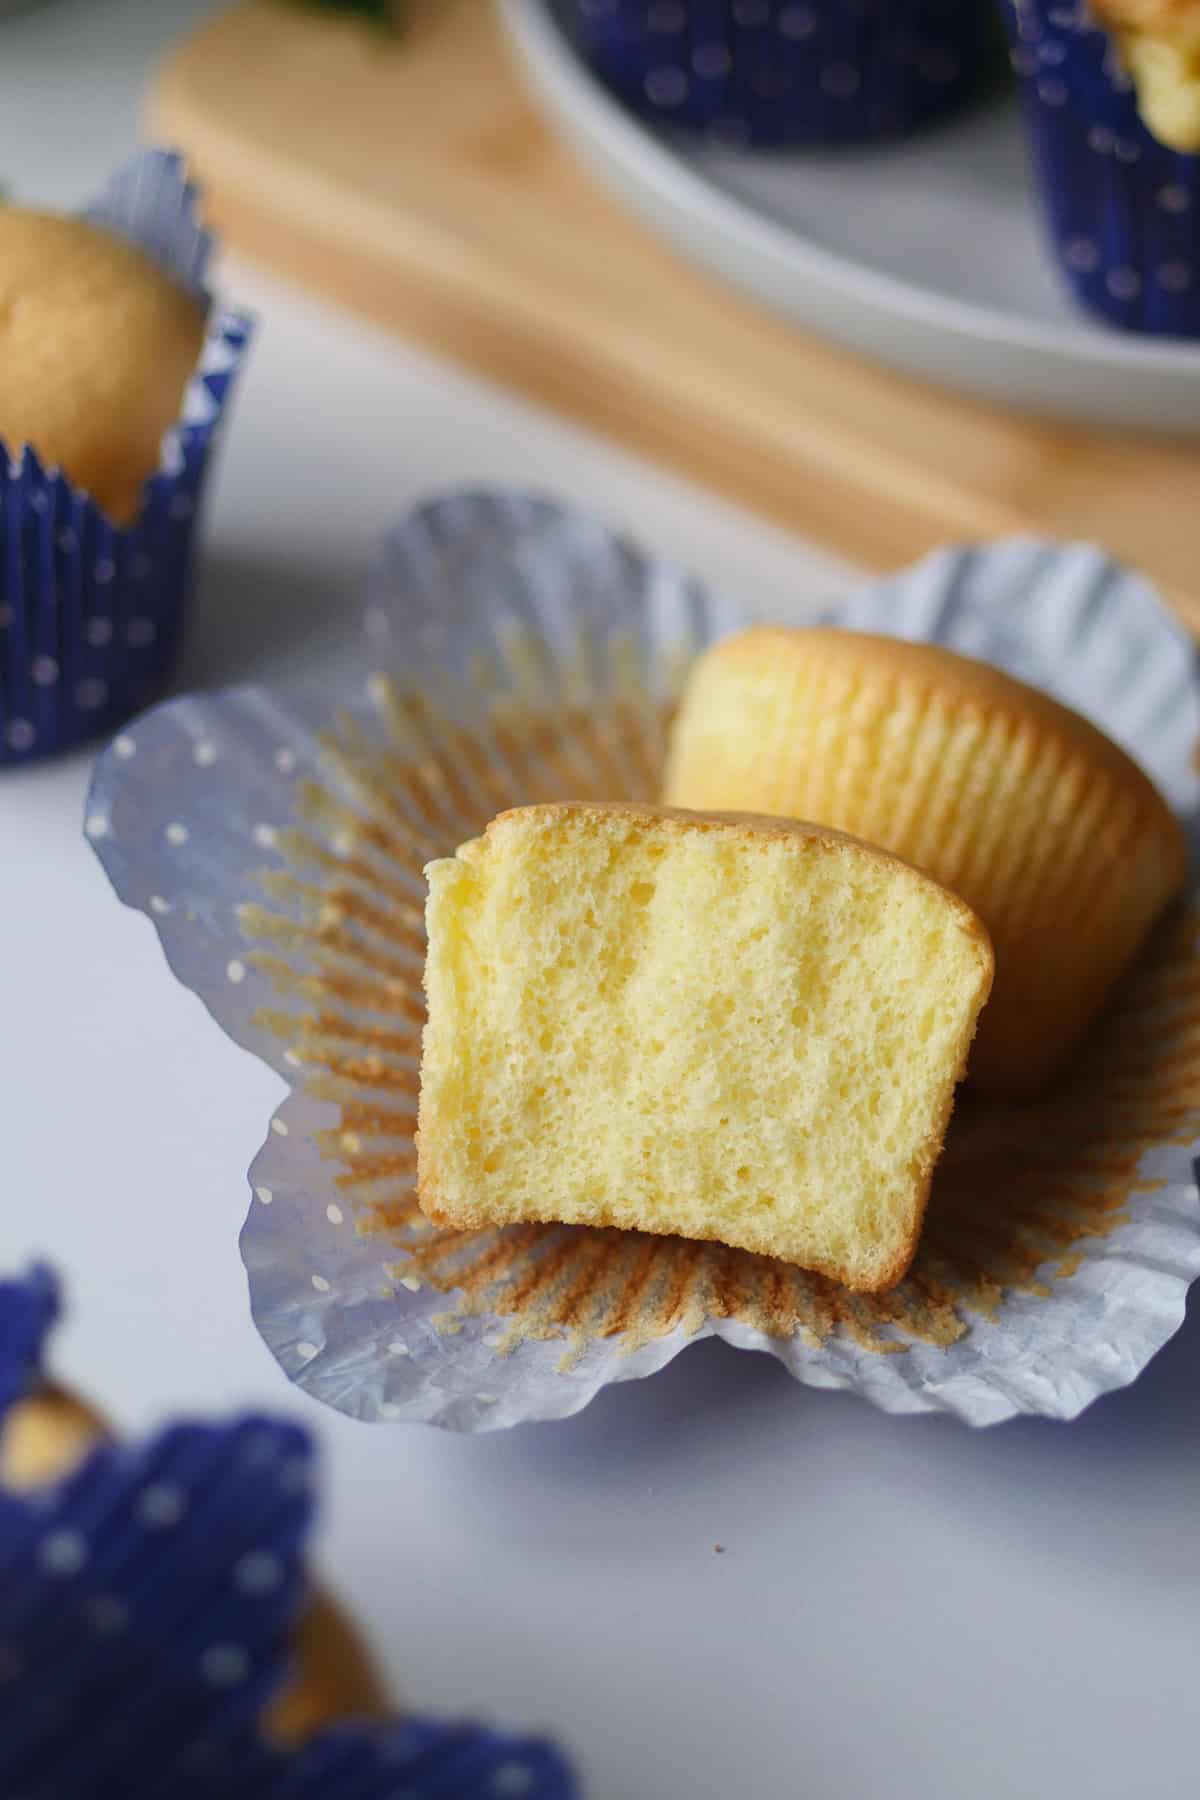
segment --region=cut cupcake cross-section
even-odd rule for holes
[[[435,1223],[462,1228],[526,1221],[560,1221],[711,1239],[796,1263],[869,1293],[900,1281],[916,1249],[933,1169],[994,965],[988,933],[965,903],[899,859],[839,833],[787,820],[575,802],[505,812],[453,858],[430,864],[425,1029],[418,1146],[420,1203]]]

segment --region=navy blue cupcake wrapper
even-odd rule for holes
[[[198,221],[196,191],[187,183],[180,157],[157,149],[135,156],[83,216],[137,244],[192,291],[209,312],[205,343],[178,422],[164,439],[159,469],[146,484],[141,511],[131,527],[120,528],[59,469],[45,469],[30,446],[0,446],[0,764],[30,760],[113,729],[156,695],[173,658],[183,620],[194,534],[212,449],[253,329],[249,315],[216,307],[203,283],[213,242]]]
[[[218,1793],[231,1800],[504,1800],[571,1800],[577,1791],[568,1766],[554,1747],[479,1727],[416,1719],[389,1725],[346,1725],[320,1734],[297,1753],[285,1754],[261,1735],[262,1712],[286,1677],[290,1639],[306,1597],[304,1555],[314,1511],[312,1442],[304,1429],[276,1420],[248,1415],[225,1425],[176,1423],[139,1444],[98,1446],[69,1477],[33,1496],[0,1493],[0,1791],[7,1800],[181,1800]],[[0,1283],[0,1414],[37,1379],[42,1342],[57,1308],[57,1289],[47,1270],[35,1270],[25,1282]]]
[[[621,99],[655,123],[686,126],[728,140],[768,145],[848,143],[904,134],[947,114],[974,96],[996,72],[994,17],[984,0],[894,0],[866,9],[850,0],[558,0],[570,34],[591,67]]]
[[[1018,81],[1047,224],[1063,276],[1082,304],[1118,327],[1181,339],[1200,336],[1200,156],[1176,153],[1156,139],[1140,119],[1135,92],[1108,33],[1093,22],[1081,0],[1065,5],[1052,0],[1003,0],[1012,46],[1011,59]]]
[[[45,1342],[59,1314],[59,1290],[51,1271],[43,1265],[38,1265],[21,1281],[0,1281],[0,1421],[11,1405],[25,1396],[38,1380]]]

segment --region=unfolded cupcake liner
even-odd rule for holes
[[[1185,338],[1200,336],[1200,156],[1176,152],[1159,141],[1142,122],[1133,88],[1111,35],[1096,23],[1083,0],[1064,5],[1051,0],[1003,0],[1043,212],[1062,274],[1081,303],[1113,324],[1139,332]]]
[[[976,96],[996,76],[997,62],[993,12],[982,0],[890,0],[886,6],[866,7],[849,0],[560,0],[560,14],[587,63],[623,101],[655,123],[695,128],[728,141],[773,146],[851,143],[906,134],[948,114]]]
[[[803,1383],[855,1390],[889,1412],[947,1411],[980,1425],[1025,1412],[1065,1418],[1133,1378],[1182,1322],[1186,1288],[1200,1269],[1200,1217],[1193,1163],[1200,1146],[1200,995],[1195,980],[1200,894],[1178,907],[1119,990],[1054,1096],[1021,1108],[960,1099],[913,1270],[892,1294],[861,1297],[792,1267],[713,1244],[550,1225],[455,1233],[428,1226],[414,1202],[414,1141],[422,1010],[424,863],[451,851],[506,806],[563,797],[654,799],[659,788],[667,722],[691,659],[739,622],[735,611],[675,568],[642,555],[578,512],[517,495],[458,495],[423,508],[391,534],[372,579],[359,651],[335,691],[285,693],[253,688],[171,702],[118,739],[98,765],[85,826],[121,898],[152,917],[170,964],[230,1035],[279,1070],[290,1086],[250,1173],[252,1199],[241,1242],[257,1326],[287,1374],[311,1394],[363,1420],[421,1419],[468,1431],[575,1413],[605,1384],[648,1374],[706,1334],[774,1355]],[[996,662],[1093,716],[1148,768],[1193,830],[1200,785],[1191,757],[1200,735],[1194,647],[1145,585],[1092,548],[1022,541],[944,553],[850,598],[828,621],[937,641]]]
[[[401,1721],[348,1721],[290,1749],[273,1741],[263,1727],[264,1714],[288,1678],[293,1638],[308,1596],[305,1555],[315,1509],[316,1459],[309,1434],[284,1420],[248,1415],[224,1423],[174,1422],[140,1441],[98,1444],[71,1473],[33,1493],[0,1492],[0,1790],[8,1800],[108,1800],[213,1800],[461,1800],[572,1800],[578,1789],[564,1756],[551,1743],[478,1725],[410,1716]],[[49,1270],[37,1269],[24,1279],[0,1281],[0,1430],[9,1406],[34,1392],[41,1380],[42,1347],[57,1310],[57,1287]]]
[[[28,761],[113,729],[156,695],[172,662],[183,624],[196,526],[212,450],[252,333],[249,315],[217,306],[204,283],[214,241],[198,222],[197,195],[177,154],[151,149],[137,154],[83,214],[91,222],[136,244],[192,293],[208,314],[201,356],[186,392],[181,417],[164,438],[159,466],[146,485],[139,514],[130,527],[118,527],[62,470],[44,467],[31,446],[0,446],[0,764]]]

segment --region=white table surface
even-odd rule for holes
[[[79,832],[89,755],[0,777],[0,1267],[48,1254],[68,1276],[72,1313],[56,1344],[60,1373],[104,1401],[128,1428],[147,1427],[170,1411],[268,1406],[309,1423],[324,1446],[327,1502],[320,1551],[400,1690],[416,1705],[552,1728],[578,1755],[592,1800],[1041,1800],[1191,1800],[1200,1770],[1200,1333],[1195,1316],[1133,1390],[1101,1401],[1074,1426],[1021,1422],[981,1434],[941,1419],[886,1419],[857,1399],[800,1389],[775,1362],[706,1342],[654,1378],[608,1391],[577,1419],[469,1440],[414,1426],[363,1427],[319,1408],[288,1386],[251,1327],[236,1239],[248,1197],[245,1173],[281,1087],[275,1075],[232,1046],[168,973],[147,921],[120,908]],[[215,485],[189,684],[296,669],[334,637],[376,535],[417,496],[462,482],[520,482],[576,496],[772,616],[793,617],[848,576],[813,549],[430,358],[231,263],[224,285],[260,311],[262,327]],[[206,0],[49,0],[0,28],[0,176],[23,198],[73,205],[134,142],[141,86],[171,37],[210,10]]]

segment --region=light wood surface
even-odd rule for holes
[[[781,322],[689,267],[615,206],[544,125],[523,90],[487,0],[417,0],[405,35],[387,41],[354,22],[306,13],[275,0],[249,0],[218,17],[175,53],[150,102],[155,134],[186,149],[208,191],[210,214],[234,246],[315,290],[433,346],[871,567],[893,567],[944,541],[1028,530],[1096,539],[1158,578],[1194,625],[1200,625],[1200,448],[1069,428],[1001,412],[863,362]]]

